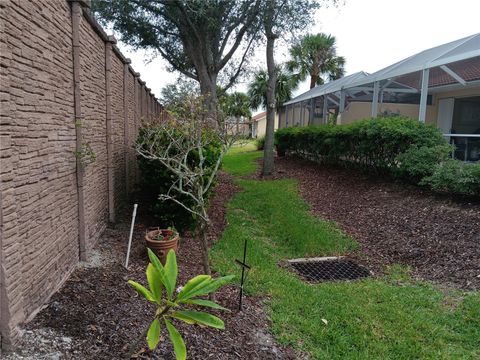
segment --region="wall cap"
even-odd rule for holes
[[[115,36],[111,35],[108,35],[107,38],[107,42],[109,42],[113,44],[116,44],[117,42],[117,38],[116,40]]]
[[[66,0],[71,3],[77,2],[80,3],[81,6],[87,8],[91,8],[91,0]]]

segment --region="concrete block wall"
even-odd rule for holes
[[[115,45],[115,40],[107,35],[90,15],[88,0],[0,0],[0,299],[0,323],[1,347],[13,346],[20,336],[19,326],[33,317],[41,307],[69,276],[80,259],[86,259],[110,220],[114,221],[139,176],[132,147],[142,120],[155,121],[163,117],[162,107]],[[81,157],[74,155],[86,146],[90,147],[96,155],[95,163],[83,165]]]

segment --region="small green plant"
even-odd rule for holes
[[[81,128],[83,127],[83,123],[82,123],[81,119],[76,119],[74,125],[75,123],[75,128]]]
[[[228,310],[214,302],[201,297],[212,293],[232,280],[234,276],[227,276],[214,279],[208,275],[198,275],[187,282],[177,293],[175,292],[178,270],[175,252],[171,249],[167,255],[165,266],[162,265],[158,258],[151,250],[147,248],[150,261],[146,270],[148,289],[135,281],[129,280],[128,283],[143,297],[157,306],[154,317],[146,333],[148,346],[151,350],[155,349],[160,341],[161,323],[165,325],[174,349],[177,360],[186,359],[187,352],[184,340],[179,332],[172,323],[173,318],[189,324],[197,324],[219,329],[224,329],[224,322],[219,318],[206,312],[185,310],[186,307],[199,306],[223,310]]]
[[[95,163],[96,159],[96,155],[91,146],[89,142],[83,142],[80,149],[77,149],[73,151],[75,157],[79,160],[82,165],[83,166],[85,166]]]
[[[257,138],[255,141],[255,143],[257,150],[264,150],[265,138],[265,136],[264,136]]]
[[[161,230],[155,240],[162,241],[166,241],[174,239],[180,233],[174,228],[176,227],[168,227],[167,229],[163,230]]]

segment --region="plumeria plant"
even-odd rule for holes
[[[224,322],[219,318],[206,312],[196,311],[188,309],[191,305],[223,310],[229,310],[212,301],[201,298],[212,293],[232,280],[233,276],[213,278],[209,275],[198,275],[190,280],[176,291],[176,286],[178,270],[175,252],[171,249],[167,255],[165,266],[163,266],[157,256],[148,248],[148,256],[150,260],[146,271],[148,288],[130,279],[128,282],[135,290],[147,300],[156,304],[157,308],[155,312],[154,318],[146,332],[148,347],[152,350],[159,345],[162,322],[165,326],[174,349],[177,360],[186,359],[187,352],[184,340],[179,332],[172,323],[173,318],[189,324],[198,324],[224,330]]]

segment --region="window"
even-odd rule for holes
[[[462,98],[455,99],[453,117],[452,126],[454,133],[469,134],[480,134],[480,96],[476,97]]]
[[[459,98],[455,100],[454,105],[452,127],[452,133],[463,134],[480,135],[480,95],[479,97]],[[470,161],[480,161],[480,137],[463,137],[459,137],[452,137],[452,142],[455,146],[454,157],[461,160]]]

